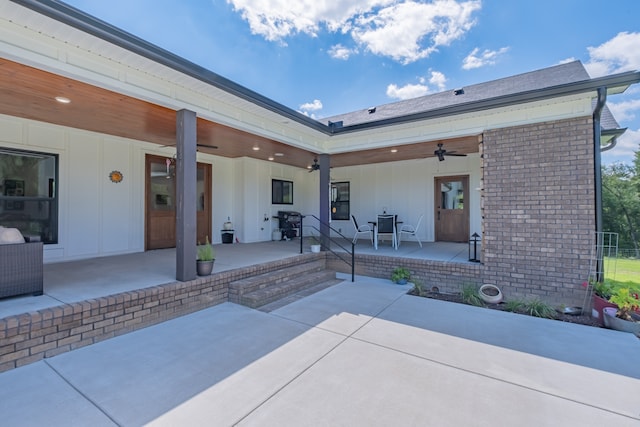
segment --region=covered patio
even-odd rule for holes
[[[28,295],[0,300],[0,319],[62,305],[80,302],[169,283],[176,282],[175,271],[176,256],[175,249],[163,249],[144,252],[54,263],[44,264],[44,293],[41,297]],[[288,241],[276,241],[240,244],[222,244],[214,245],[216,252],[214,274],[299,255],[300,243],[299,238]],[[356,246],[356,253],[362,255],[373,255],[445,262],[468,263],[468,244],[441,242],[423,242],[422,248],[416,242],[404,241],[397,251],[390,246],[382,243],[376,251],[367,240],[362,239]],[[304,251],[309,253],[309,247],[305,243]]]

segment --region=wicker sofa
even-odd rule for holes
[[[43,295],[43,242],[28,242],[26,243],[0,244],[0,298],[8,297],[26,294]]]

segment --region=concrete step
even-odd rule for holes
[[[258,307],[258,310],[269,313],[280,308],[306,297],[314,294],[344,281],[343,279],[335,278],[335,279],[307,287],[302,290],[296,292],[274,301]]]
[[[280,284],[288,281],[294,278],[307,274],[324,270],[326,263],[324,258],[308,262],[299,264],[289,267],[257,275],[234,281],[229,284],[229,298],[230,302],[241,303],[242,297],[247,294],[267,287]]]
[[[241,296],[239,303],[252,308],[257,308],[301,291],[307,288],[315,286],[325,282],[336,280],[336,271],[324,270],[317,271],[311,271],[291,276],[288,280],[284,280],[266,285]]]

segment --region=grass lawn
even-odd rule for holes
[[[611,282],[616,287],[622,286],[640,289],[640,259],[635,259],[619,258],[617,259],[605,258],[605,278]]]

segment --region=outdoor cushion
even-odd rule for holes
[[[0,226],[0,244],[7,244],[26,243],[24,238],[18,229],[14,228],[7,228]]]

